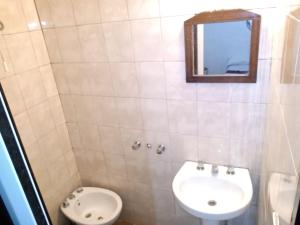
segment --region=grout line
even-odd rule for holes
[[[130,99],[143,100],[141,99],[148,100],[155,100],[159,101],[167,99],[166,100],[181,102],[185,101],[192,102],[209,103],[213,104],[218,103],[231,104],[245,104],[250,105],[248,104],[255,105],[268,105],[273,103],[256,102],[246,101],[234,101],[236,102],[230,101],[225,101],[227,102],[221,101],[217,101],[193,100],[186,99],[168,98],[169,97],[163,98],[156,98],[146,97],[142,97],[136,96],[138,97],[128,96],[117,96],[105,95],[107,96],[102,95],[98,95],[82,94],[63,93],[62,93],[59,93],[59,95],[71,96],[80,97],[86,97],[105,98],[115,98],[126,99]]]
[[[128,60],[120,61],[67,61],[51,62],[51,64],[81,64],[98,63],[108,63],[112,64],[123,63],[165,63],[176,62],[180,62],[184,63],[185,61],[184,59],[180,59],[176,60],[172,59],[173,60],[163,59],[161,60],[145,60],[127,61]],[[279,59],[275,59],[271,57],[269,58],[259,58],[258,61],[266,61],[277,60],[281,60]]]

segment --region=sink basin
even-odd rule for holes
[[[218,173],[214,174],[212,172],[212,164],[204,164],[204,170],[197,169],[198,162],[186,161],[177,173],[173,181],[172,187],[176,200],[181,207],[189,213],[202,219],[204,224],[220,224],[224,221],[234,218],[242,214],[249,207],[253,193],[253,189],[249,171],[248,169],[240,168],[234,168],[234,174],[227,174],[228,167],[222,166],[218,166]]]

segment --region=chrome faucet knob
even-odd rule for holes
[[[139,141],[135,141],[133,145],[132,146],[132,150],[138,150],[141,146],[141,142]]]
[[[197,165],[197,170],[204,170],[205,169],[204,164],[202,161],[199,161]]]
[[[213,164],[212,167],[212,172],[211,170],[212,174],[216,175],[217,174],[218,174],[219,171],[218,166],[219,165]]]
[[[157,149],[156,153],[160,155],[161,154],[164,152],[165,152],[166,148],[164,145],[159,145]]]
[[[83,190],[82,186],[81,188],[80,186],[76,191],[77,193],[81,193]]]
[[[227,172],[225,172],[229,175],[234,175],[235,174],[234,167],[230,166],[227,168]]]
[[[73,198],[74,200],[75,196],[74,194],[70,194],[68,197],[68,199],[72,200]]]
[[[65,208],[66,208],[70,205],[68,201],[66,200],[62,203],[62,207]]]

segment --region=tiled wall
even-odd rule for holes
[[[124,201],[123,218],[140,225],[163,224],[199,224],[198,220],[186,214],[175,204],[170,185],[175,173],[185,160],[201,160],[250,168],[255,187],[255,197],[251,208],[246,214],[229,224],[256,225],[256,211],[263,141],[265,114],[270,93],[269,86],[273,52],[278,50],[272,48],[273,34],[278,23],[276,7],[282,1],[234,1],[223,3],[219,1],[141,0],[36,0],[37,7],[55,77],[63,107],[69,133],[83,185],[89,185],[107,187],[118,192]],[[262,27],[258,74],[258,82],[254,84],[189,84],[185,83],[183,36],[183,21],[201,11],[223,8],[243,8],[251,10],[262,15]],[[159,144],[164,144],[168,150],[160,157],[154,153]],[[132,151],[131,146],[135,140],[142,140],[143,146],[139,151]],[[145,150],[145,143],[152,143],[153,150]]]
[[[284,43],[284,52],[275,55],[272,65],[271,72],[270,91],[271,89],[270,99],[267,110],[266,137],[264,147],[264,152],[261,181],[260,203],[259,220],[261,225],[272,225],[272,212],[278,212],[280,217],[280,224],[290,224],[294,206],[294,202],[289,200],[294,198],[297,190],[300,168],[300,157],[299,152],[300,144],[299,140],[300,130],[300,106],[299,101],[300,97],[299,74],[299,57],[298,53],[300,46],[299,38],[300,24],[300,19],[299,7],[291,7],[281,11],[282,16],[287,20],[282,23],[277,24],[277,43]],[[282,191],[284,187],[287,189],[285,198],[279,197],[273,198],[272,205],[270,199],[270,190]],[[274,177],[279,175],[283,177],[282,181],[274,182]],[[284,206],[284,214],[280,211],[280,206]],[[287,17],[288,14],[292,15]]]
[[[63,224],[64,220],[62,216],[59,212],[59,206],[62,200],[76,187],[80,185],[80,179],[70,141],[61,104],[53,74],[44,40],[36,10],[33,0],[0,0],[0,19],[6,28],[0,34],[0,81],[2,85],[28,157],[48,209],[54,224]],[[7,63],[7,68],[3,65]]]
[[[222,4],[218,1],[207,2],[193,0],[185,1],[175,0],[68,0],[63,1],[51,0],[36,0],[43,30],[63,107],[72,144],[83,184],[107,187],[118,192],[125,203],[123,218],[138,224],[199,224],[198,220],[184,213],[175,203],[170,184],[176,172],[185,160],[200,160],[250,168],[255,187],[255,197],[251,208],[245,215],[229,223],[234,224],[256,224],[256,214],[265,114],[268,102],[270,74],[272,59],[272,46],[277,2],[273,1],[237,1]],[[258,74],[258,82],[254,84],[186,84],[185,79],[183,32],[183,21],[201,11],[224,8],[243,8],[251,10],[262,15],[262,27]],[[168,150],[160,157],[154,153],[159,144],[164,144]],[[142,140],[143,146],[139,151],[132,151],[131,146],[135,140]],[[147,150],[144,143],[152,143],[153,149]]]

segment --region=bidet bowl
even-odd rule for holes
[[[120,197],[115,193],[109,190],[101,188],[89,187],[82,187],[83,191],[79,192],[75,191],[73,193],[75,197],[72,199],[68,198],[67,200],[69,204],[66,208],[61,204],[61,209],[64,215],[72,221],[78,225],[108,225],[112,224],[119,218],[122,208],[122,201]]]
[[[253,193],[252,183],[248,169],[238,168],[234,168],[234,174],[227,174],[228,167],[222,166],[218,166],[218,174],[212,174],[212,164],[204,164],[204,170],[197,170],[197,162],[186,161],[177,173],[173,181],[172,187],[176,199],[180,206],[189,213],[204,220],[213,221],[222,221],[234,218],[242,214],[249,207]]]

